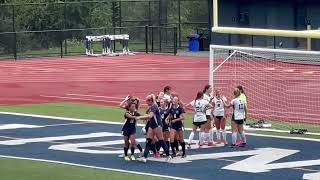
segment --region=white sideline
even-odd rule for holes
[[[99,120],[82,119],[72,118],[63,117],[51,116],[40,115],[30,114],[21,113],[7,112],[0,112],[0,114],[14,115],[19,116],[25,116],[32,117],[45,118],[59,120],[65,120],[83,122],[92,122],[96,123],[109,124],[121,125],[124,123],[120,122],[105,121]],[[320,139],[309,138],[303,137],[289,137],[285,136],[269,135],[253,133],[248,133],[248,132],[245,134],[249,135],[261,137],[269,137],[283,139],[284,139],[303,140],[308,141],[320,142]],[[144,124],[138,124],[138,126],[144,126]],[[193,130],[190,128],[184,128],[187,130]],[[258,130],[260,129],[256,129],[250,128],[250,130]],[[273,132],[278,132],[276,131],[275,131]],[[279,131],[281,131],[280,129]]]
[[[182,178],[172,176],[162,175],[153,174],[140,172],[130,171],[118,169],[109,168],[105,168],[101,167],[84,165],[80,164],[70,163],[59,161],[48,160],[31,158],[18,157],[10,156],[0,155],[1,158],[6,158],[22,160],[27,160],[43,162],[59,164],[73,166],[77,167],[81,167],[95,169],[102,170],[106,170],[118,172],[134,174],[141,175],[156,177],[166,178],[180,180],[192,180],[194,179]]]

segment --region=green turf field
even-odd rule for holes
[[[155,177],[139,175],[131,174],[129,173],[115,172],[107,170],[101,170],[85,168],[66,165],[57,164],[44,162],[40,162],[25,160],[18,160],[14,159],[0,158],[1,180],[109,180],[124,180],[135,179],[158,180],[165,179],[163,178]]]
[[[147,180],[160,179],[155,177],[135,175],[104,170],[100,170],[63,165],[41,162],[36,162],[25,160],[19,160],[0,158],[1,180],[69,180],[101,180],[110,179],[114,180],[131,179],[142,179]],[[50,103],[38,104],[16,105],[0,105],[0,111],[24,113],[33,114],[64,117],[95,120],[112,121],[119,122],[123,121],[123,116],[124,110],[117,107],[87,104],[77,103]],[[277,129],[306,128],[310,131],[315,132],[320,132],[320,126],[279,122],[272,122],[273,128]],[[281,133],[269,132],[253,131],[251,132],[262,134],[272,135],[289,136],[289,133]],[[192,114],[188,113],[185,122],[185,127],[191,127],[192,118]],[[319,138],[319,136],[303,135],[290,135],[291,137],[296,136],[300,137]],[[142,114],[145,110],[141,110]]]
[[[25,113],[32,114],[44,115],[75,118],[84,119],[98,120],[109,121],[122,122],[123,118],[124,110],[117,107],[98,105],[79,103],[72,103],[65,102],[61,103],[51,103],[37,104],[15,105],[4,105],[0,106],[0,111],[13,112]],[[297,128],[308,129],[309,132],[320,133],[320,125],[314,125],[284,122],[276,121],[271,122],[273,129],[284,130],[289,130],[293,128]],[[190,128],[192,121],[192,113],[187,113],[185,123],[185,127]],[[271,134],[278,135],[283,135],[288,136],[288,133],[276,133],[272,132]],[[140,109],[142,114],[146,110]],[[248,120],[249,123],[255,120]],[[264,131],[260,133],[265,133]],[[265,134],[270,134],[269,132]]]

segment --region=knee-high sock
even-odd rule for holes
[[[135,153],[135,147],[133,145],[131,148],[131,155],[134,155]]]
[[[179,142],[182,148],[183,154],[182,154],[184,157],[185,153],[185,142]]]
[[[221,133],[220,129],[217,129],[216,132],[216,136],[218,141],[221,140]]]
[[[160,142],[158,140],[155,144],[156,148],[156,151],[159,152],[161,148]]]
[[[179,152],[179,144],[178,140],[174,140],[174,144],[177,152],[178,150]]]
[[[213,142],[213,130],[212,127],[209,131],[209,142]]]
[[[165,140],[159,140],[159,145],[163,148],[166,155],[167,156],[171,155],[169,153],[169,148],[164,141]]]
[[[237,140],[237,133],[235,132],[236,133],[232,133],[232,144],[235,145]]]
[[[189,136],[188,144],[191,144],[193,139],[194,139],[194,134],[195,136],[194,132],[191,132]]]
[[[172,154],[176,154],[175,147],[175,143],[173,142],[170,143],[171,145]]]
[[[200,132],[199,135],[199,141],[201,145],[203,144],[204,140],[204,132]]]
[[[155,153],[156,155],[156,146],[153,142],[151,145],[151,149],[154,155]]]
[[[246,143],[246,136],[244,131],[242,132],[240,132],[240,136],[241,136],[243,142]]]
[[[140,152],[143,152],[143,150],[140,144],[138,144],[136,145]]]
[[[144,157],[147,158],[152,145],[151,146],[152,142],[152,139],[148,138],[147,138],[146,142],[146,146],[144,152]]]
[[[124,155],[127,156],[128,156],[128,148],[129,150],[128,146],[124,146]]]
[[[223,140],[226,141],[226,130],[224,129],[222,129],[221,132]]]

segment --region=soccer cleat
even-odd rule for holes
[[[179,150],[176,154],[176,156],[181,156],[181,152]]]
[[[161,156],[160,157],[160,152],[156,152],[154,155],[155,158],[160,158]]]
[[[212,146],[211,147],[216,145],[212,142],[210,142],[209,141],[208,146]]]
[[[224,142],[224,145],[228,145],[228,141],[226,139]]]
[[[244,142],[241,140],[237,140],[236,144],[235,145],[239,146],[240,145]]]
[[[238,145],[240,147],[245,147],[246,145],[246,143],[244,142]]]
[[[191,144],[188,144],[187,147],[187,149],[191,149]]]
[[[166,159],[166,162],[169,163],[172,159],[171,155],[170,157],[169,155]]]
[[[137,161],[145,163],[147,162],[147,159],[144,157],[140,157],[142,158],[138,158]]]
[[[136,160],[135,156],[131,155],[130,157],[132,161],[135,161]]]
[[[231,148],[235,148],[237,146],[235,144],[231,144],[230,147]]]
[[[180,157],[182,158],[186,158],[186,155],[185,154]]]
[[[124,159],[126,161],[130,161],[131,159],[127,156],[125,156]]]

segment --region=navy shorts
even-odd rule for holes
[[[160,127],[162,127],[162,122],[160,121],[161,122],[157,121],[159,122],[154,121],[150,121],[150,128],[153,129]]]
[[[129,137],[130,136],[136,134],[136,129],[123,129],[122,131],[122,135],[125,136]]]
[[[177,123],[173,123],[171,126],[171,128],[177,131],[184,131],[184,128],[182,123],[180,122],[175,122]]]
[[[163,123],[163,127],[162,128],[163,132],[167,132],[170,131],[169,125],[167,123]]]
[[[246,119],[236,120],[234,119],[234,115],[233,113],[231,121],[235,122],[237,125],[241,125],[244,124],[245,120]]]
[[[238,125],[243,125],[244,123],[244,119],[240,120],[233,120],[233,122],[234,122]]]

